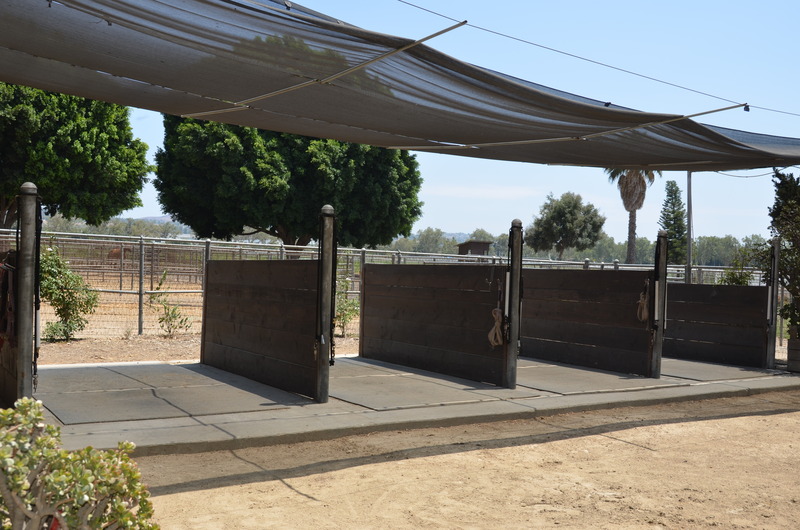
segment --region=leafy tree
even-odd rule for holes
[[[605,170],[610,182],[617,184],[625,210],[629,212],[626,263],[634,263],[636,259],[636,213],[643,205],[648,185],[654,182],[656,174],[660,175],[661,171],[606,168]]]
[[[541,206],[539,216],[534,218],[533,223],[526,228],[524,236],[525,243],[536,251],[546,251],[554,248],[558,254],[558,259],[561,260],[566,249],[573,248],[580,250],[588,249],[594,246],[600,238],[605,219],[594,206],[589,203],[584,205],[580,195],[568,192],[556,200],[551,193],[547,197],[547,201]]]
[[[337,212],[337,226],[340,244],[359,247],[390,243],[397,234],[409,235],[414,222],[420,216],[422,203],[416,198],[422,182],[415,157],[407,152],[201,121],[164,116],[165,133],[164,148],[157,153],[157,176],[154,182],[164,211],[193,229],[198,236],[227,239],[243,233],[246,227],[277,237],[287,244],[305,245],[315,238],[318,231],[320,207],[330,203]]]
[[[741,245],[737,239],[731,235],[727,235],[723,237],[713,236],[701,236],[697,238],[694,245],[695,251],[693,260],[696,265],[719,266],[728,266],[733,264],[739,254]]]
[[[771,221],[770,229],[773,235],[781,238],[781,245],[780,258],[778,266],[778,280],[791,295],[791,301],[786,303],[781,309],[781,316],[789,322],[796,340],[800,323],[800,178],[789,173],[785,173],[775,170],[773,177],[773,182],[775,189],[775,200],[773,205],[769,210]]]
[[[421,231],[418,231],[415,237],[416,243],[414,250],[415,252],[428,253],[457,254],[457,243],[455,239],[446,237],[442,230],[429,227]]]
[[[387,245],[380,245],[376,247],[379,249],[384,250],[388,250],[404,252],[414,252],[416,248],[416,241],[413,236],[411,237],[399,237],[392,242],[391,244]]]
[[[645,237],[636,237],[636,252],[635,263],[640,264],[653,264],[655,259],[655,247],[656,243]]]
[[[469,240],[478,241],[495,241],[495,236],[483,229],[477,228],[468,236]]]
[[[686,260],[687,246],[687,236],[686,209],[681,197],[681,191],[676,181],[669,179],[666,183],[666,196],[664,200],[659,220],[659,226],[667,232],[668,244],[667,260],[669,264],[685,264]]]
[[[508,253],[509,237],[509,233],[505,232],[500,234],[492,239],[494,243],[492,247],[495,255],[498,256],[506,256]],[[526,250],[530,252],[533,250],[523,244],[523,257],[528,257],[524,255]]]
[[[45,423],[42,403],[29,398],[17,400],[14,409],[0,409],[0,525],[4,529],[106,528],[157,529],[157,525],[151,521],[153,509],[147,489],[141,482],[141,475],[135,463],[129,456],[134,447],[132,443],[120,443],[117,450],[101,451],[88,447],[78,451],[67,451],[60,448],[60,432],[58,428]]]
[[[612,263],[616,260],[624,262],[625,254],[625,248],[624,243],[617,243],[613,237],[609,236],[604,232],[602,232],[598,241],[593,248],[589,249],[584,257],[597,262]]]
[[[49,340],[71,340],[77,332],[82,331],[89,322],[84,315],[93,313],[99,302],[99,296],[97,292],[89,290],[82,277],[70,269],[66,261],[61,258],[56,248],[49,248],[42,251],[40,260],[41,264],[41,282],[40,287],[41,297],[52,306],[59,320],[55,322],[48,322],[45,327],[44,336]]]
[[[14,199],[23,183],[27,181],[36,183],[46,214],[52,215],[59,211],[66,218],[80,218],[92,225],[96,225],[127,209],[142,205],[138,195],[146,181],[145,175],[152,169],[146,159],[147,145],[132,136],[128,109],[121,106],[4,83],[0,83],[0,228],[10,228],[16,220],[16,208]]]

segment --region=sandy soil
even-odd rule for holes
[[[535,420],[373,434],[326,441],[190,455],[139,458],[139,465],[154,497],[157,519],[164,529],[363,528],[800,528],[800,468],[795,457],[800,443],[800,391],[739,398],[562,415]]]
[[[800,467],[796,454],[800,446],[800,391],[562,415],[533,420],[381,433],[324,441],[201,454],[141,457],[137,461],[153,495],[157,521],[166,529],[336,528],[800,528]],[[40,360],[43,364],[148,360],[199,359],[199,334],[175,338],[86,339],[67,343],[41,345]],[[340,353],[357,350],[357,339],[338,340]]]
[[[152,335],[132,336],[126,339],[116,338],[82,338],[68,342],[42,343],[39,352],[39,364],[65,364],[148,361],[160,361],[165,362],[178,360],[199,362],[200,358],[201,339],[200,333],[194,334],[179,334],[170,339]],[[349,338],[335,337],[337,355],[355,355],[358,351],[358,338]]]

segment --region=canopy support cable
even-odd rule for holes
[[[577,136],[498,142],[494,142],[475,144],[455,144],[433,145],[403,146],[390,146],[389,149],[397,149],[421,151],[428,150],[452,150],[475,149],[491,147],[522,145],[545,143],[551,143],[573,141],[583,141],[598,137],[606,136],[650,127],[658,125],[662,125],[706,115],[730,110],[743,107],[748,104],[742,103],[714,110],[697,113],[690,115],[678,116],[664,120],[652,122],[621,128],[583,135]]]
[[[391,50],[369,60],[358,64],[344,70],[321,79],[314,79],[265,94],[233,103],[235,107],[217,110],[192,113],[183,115],[183,117],[189,118],[202,117],[222,113],[251,109],[250,104],[259,101],[277,96],[311,86],[319,84],[328,84],[338,79],[398,53],[400,53],[441,35],[468,24],[465,20],[428,36],[395,49]]]

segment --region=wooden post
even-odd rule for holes
[[[661,372],[661,363],[664,333],[666,324],[667,270],[667,243],[668,237],[665,229],[658,232],[655,261],[654,312],[653,318],[654,334],[653,349],[651,359],[650,377],[655,378],[660,378]]]
[[[27,182],[21,185],[18,201],[20,236],[17,266],[17,305],[16,309],[18,350],[17,377],[17,398],[33,397],[33,350],[34,292],[35,278],[36,216],[38,189],[33,183]]]
[[[522,243],[522,221],[516,218],[512,223],[509,241],[511,251],[510,255],[509,274],[506,291],[508,327],[508,342],[506,346],[505,372],[502,381],[502,386],[512,389],[516,388],[517,370],[517,361],[520,351],[521,303]]]
[[[317,369],[316,402],[325,403],[329,400],[329,388],[330,358],[334,309],[334,283],[335,266],[334,259],[336,242],[334,232],[335,213],[333,207],[329,205],[324,205],[321,211],[320,258],[320,277],[318,297],[319,318],[319,334],[318,341]]]

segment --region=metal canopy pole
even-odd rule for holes
[[[522,221],[515,218],[512,222],[509,243],[511,250],[510,254],[509,277],[507,284],[506,302],[508,323],[508,342],[505,347],[506,357],[505,372],[502,378],[502,386],[512,389],[516,388],[517,370],[517,360],[520,348],[520,337],[521,315],[520,307],[521,301],[522,246]]]
[[[333,207],[329,205],[324,205],[321,211],[322,223],[322,232],[320,236],[320,259],[319,266],[320,282],[318,295],[319,305],[319,335],[317,339],[319,345],[316,358],[317,366],[316,402],[325,403],[329,401],[329,379],[331,358],[330,354],[332,346],[332,322],[334,311],[334,283],[335,265],[334,261],[336,240],[334,232],[335,212]]]
[[[18,220],[20,231],[17,268],[18,272],[17,315],[18,361],[17,368],[17,397],[33,397],[33,339],[35,270],[36,224],[36,212],[38,189],[33,183],[27,182],[20,187],[19,200],[19,216]]]
[[[685,283],[690,284],[692,283],[692,249],[693,227],[692,200],[692,172],[688,170],[687,175],[687,247],[685,275]]]
[[[661,378],[661,370],[664,334],[667,323],[666,309],[667,305],[667,255],[668,235],[665,230],[659,230],[656,245],[654,300],[654,308],[653,323],[655,327],[649,378]]]
[[[778,318],[779,293],[780,283],[778,278],[780,257],[781,241],[779,237],[775,237],[771,242],[771,252],[770,279],[768,287],[769,296],[768,305],[768,327],[765,364],[764,368],[771,369],[775,369],[775,360]]]

